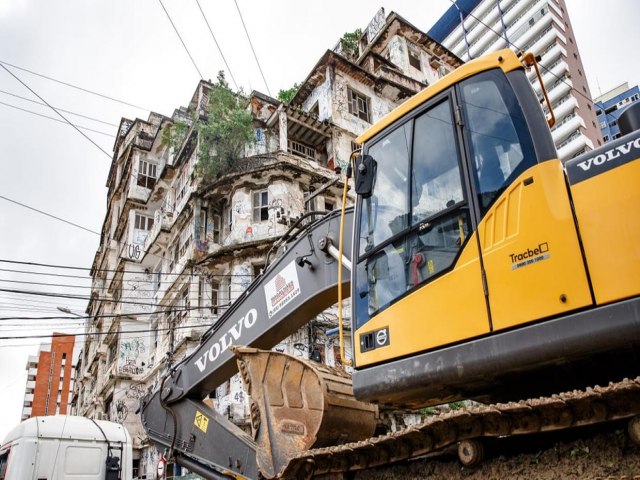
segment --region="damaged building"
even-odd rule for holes
[[[459,65],[461,60],[394,12],[386,15],[382,8],[363,32],[355,48],[347,51],[341,43],[321,56],[288,105],[254,90],[244,101],[251,116],[252,141],[248,141],[227,171],[206,180],[198,166],[202,152],[197,121],[206,117],[215,83],[200,81],[187,107],[178,108],[171,117],[151,113],[147,120],[122,120],[114,148],[113,159],[107,182],[107,208],[101,239],[92,267],[92,296],[86,311],[92,319],[77,367],[73,403],[76,414],[122,422],[131,434],[134,444],[134,467],[138,476],[152,478],[160,453],[149,442],[135,412],[142,394],[157,385],[169,366],[181,360],[196,348],[202,335],[264,270],[273,244],[297,218],[313,212],[324,213],[340,207],[345,168],[354,149],[357,136],[401,103]],[[333,307],[274,347],[280,351],[343,368],[335,334],[337,315]],[[210,399],[215,408],[241,426],[247,426],[249,405],[238,375],[213,391]],[[177,144],[168,140],[175,125],[182,125],[184,135]]]

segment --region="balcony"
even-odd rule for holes
[[[560,144],[573,132],[577,130],[581,127],[585,126],[584,120],[576,114],[573,116],[568,116],[555,126],[552,132],[552,137],[555,144]]]
[[[553,107],[554,114],[558,122],[573,111],[578,107],[578,103],[576,99],[572,95],[567,95],[557,103]],[[547,112],[546,108],[544,112]]]
[[[34,398],[34,394],[30,393],[31,394],[26,394],[24,397],[24,401],[27,402],[32,402]]]
[[[143,258],[155,244],[154,252],[167,246],[169,240],[172,224],[173,226],[174,217],[173,212],[167,212],[160,210],[156,210],[154,217],[154,223],[152,228],[149,232],[143,246]]]
[[[28,375],[31,376],[36,376],[37,374],[37,368],[29,368],[28,371]]]
[[[25,419],[30,417],[32,412],[32,408],[30,407],[24,407],[22,411],[22,418]]]
[[[27,381],[26,384],[26,388],[27,390],[31,390],[35,389],[35,381]]]
[[[587,137],[582,134],[577,134],[576,136],[567,141],[558,148],[558,156],[561,161],[564,162],[571,158],[578,152],[587,146],[589,146],[589,142]]]

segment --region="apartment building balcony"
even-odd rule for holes
[[[35,381],[27,381],[26,384],[26,388],[27,390],[31,390],[35,389]]]
[[[143,257],[150,253],[155,254],[168,245],[172,226],[175,218],[173,212],[157,210],[154,215],[154,221],[152,229],[149,232],[144,243],[143,250]]]
[[[519,46],[526,45],[531,37],[530,35],[534,35],[544,29],[549,23],[548,17],[550,17],[548,10],[543,15],[541,11],[546,4],[548,0],[539,0],[536,2],[524,2],[520,8],[515,8],[514,11],[519,11],[515,14],[510,14],[505,16],[505,24],[509,25],[507,34],[510,41]]]
[[[562,121],[564,117],[565,117],[572,112],[578,107],[578,102],[576,98],[570,95],[568,95],[564,97],[564,99],[557,103],[553,108],[554,114],[558,122]]]
[[[34,368],[32,367],[28,369],[28,375],[30,376],[34,376],[34,378],[37,374],[37,368]]]
[[[35,395],[31,393],[24,395],[24,401],[27,402],[33,402],[34,396]]]
[[[566,140],[561,144],[557,146],[558,150],[558,156],[561,161],[564,162],[572,158],[575,154],[579,152],[591,143],[587,137],[583,133],[576,132],[572,135]]]
[[[549,66],[542,70],[542,79],[544,84],[546,85],[555,83],[558,78],[562,77],[567,73],[569,68],[567,63],[562,59],[558,59],[556,63]]]
[[[38,356],[30,355],[28,358],[28,362],[27,360],[28,365],[37,365],[39,361],[39,357]]]
[[[32,412],[32,407],[24,407],[22,411],[22,418],[23,420],[30,417]]]
[[[577,130],[581,127],[585,127],[585,122],[581,117],[574,113],[575,114],[567,116],[555,126],[552,132],[552,137],[555,144],[559,144],[563,142],[571,133]]]
[[[549,99],[552,105],[562,98],[566,96],[570,93],[573,86],[571,79],[567,78],[563,78],[562,81],[557,81],[555,85],[552,85],[551,89],[547,91]],[[539,88],[535,88],[536,93],[540,96],[541,92],[537,81],[534,85]]]
[[[318,152],[324,152],[324,146],[331,137],[331,126],[328,122],[319,120],[315,114],[307,112],[282,104],[281,104],[275,112],[271,115],[267,121],[267,127],[272,128],[276,128],[279,130],[280,150],[285,151],[297,156],[315,161],[323,162]],[[307,148],[300,148],[305,145]]]

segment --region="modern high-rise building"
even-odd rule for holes
[[[34,416],[41,416],[61,414],[66,414],[70,408],[73,385],[74,368],[72,363],[75,340],[75,336],[63,334],[53,333],[51,345],[45,344],[41,345],[38,356],[29,356],[26,368],[28,373],[22,416],[22,421]]]
[[[605,142],[612,140],[621,136],[618,124],[618,117],[630,104],[640,101],[640,90],[637,85],[629,89],[628,81],[617,87],[599,96],[594,99],[596,109],[596,113],[601,131]]]
[[[429,31],[428,35],[440,42],[465,61],[483,54],[508,47],[516,51],[530,51],[541,57],[540,62],[542,77],[550,98],[556,119],[552,134],[560,159],[564,161],[602,145],[602,137],[580,56],[564,0],[457,0]],[[541,98],[541,90],[533,69],[528,76],[537,93]]]

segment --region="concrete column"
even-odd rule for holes
[[[279,111],[279,149],[285,152],[288,150],[287,137],[287,119],[286,112],[281,108]]]

